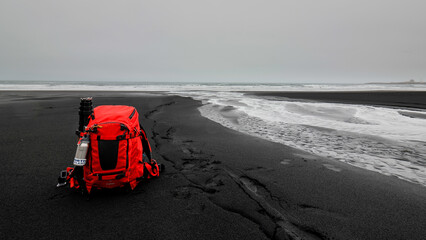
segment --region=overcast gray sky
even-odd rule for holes
[[[406,81],[412,79],[426,82],[426,1],[422,0],[321,0],[276,1],[272,0],[216,0],[212,1],[192,0],[119,1],[115,0],[51,0],[1,0],[0,5],[0,80],[40,80],[159,81],[192,81],[267,82],[298,83],[302,82],[335,83],[383,81]]]

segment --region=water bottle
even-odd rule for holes
[[[87,154],[89,146],[90,140],[88,136],[88,134],[87,134],[83,136],[77,144],[77,148],[73,164],[76,166],[84,166],[86,163]]]

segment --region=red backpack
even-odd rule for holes
[[[95,108],[84,131],[80,133],[80,142],[85,139],[90,141],[87,154],[87,160],[84,167],[67,168],[67,178],[71,188],[76,188],[85,187],[88,193],[94,188],[111,188],[122,187],[129,183],[132,190],[134,189],[140,180],[144,178],[158,177],[160,169],[155,160],[151,159],[151,149],[146,135],[144,130],[139,123],[139,115],[135,108],[130,106],[112,105],[103,105]],[[143,157],[144,153],[147,157],[149,162],[144,162]]]

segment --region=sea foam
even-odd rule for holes
[[[229,128],[275,142],[284,144],[313,154],[347,163],[358,167],[388,175],[394,176],[426,186],[426,119],[413,117],[413,115],[424,115],[425,111],[419,111],[361,105],[283,100],[273,100],[234,92],[197,91],[199,92],[175,92],[175,94],[192,97],[203,102],[203,106],[199,108],[202,115]]]

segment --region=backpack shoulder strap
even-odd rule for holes
[[[141,124],[139,124],[140,126],[140,134],[142,142],[143,152],[144,153],[145,153],[150,161],[151,161],[152,157],[151,156],[151,151],[152,151],[148,140],[146,134],[146,133]]]

